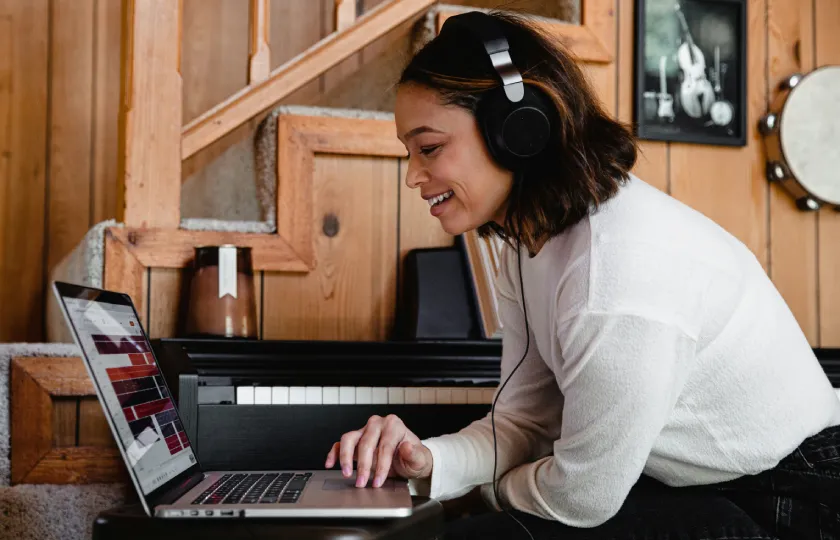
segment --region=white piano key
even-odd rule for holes
[[[483,388],[483,395],[484,403],[488,404],[492,404],[495,396],[496,388]]]
[[[242,387],[237,387],[236,400],[236,404],[253,405],[254,403],[254,386],[244,386]]]
[[[385,387],[374,387],[372,390],[372,404],[388,404],[388,389]]]
[[[484,403],[483,398],[483,388],[467,388],[467,404],[480,404]]]
[[[305,387],[305,403],[312,405],[318,405],[322,404],[322,387],[308,386],[310,387]]]
[[[254,404],[261,405],[268,405],[272,404],[272,387],[263,387],[261,386],[254,389]]]
[[[339,387],[323,387],[323,404],[339,404]]]
[[[306,404],[306,388],[293,386],[294,387],[290,387],[290,397],[289,404]]]
[[[356,404],[372,404],[372,387],[356,387]]]
[[[451,404],[467,404],[467,388],[456,388],[451,388]]]
[[[405,388],[401,387],[389,387],[388,390],[388,404],[405,404]]]
[[[416,387],[405,387],[405,404],[421,404],[420,395],[420,388]]]
[[[434,404],[436,397],[436,388],[433,387],[429,388],[420,388],[420,404]]]
[[[356,391],[354,387],[347,386],[339,387],[339,403],[343,405],[354,404],[356,403]]]
[[[436,389],[436,393],[435,404],[452,404],[452,389],[445,387],[440,387]]]
[[[272,387],[272,394],[271,401],[273,405],[289,405],[289,387]]]

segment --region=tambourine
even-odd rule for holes
[[[806,74],[793,74],[779,86],[780,92],[767,114],[759,122],[759,128],[765,139],[766,153],[766,172],[768,180],[779,183],[795,200],[800,210],[815,211],[824,206],[831,206],[840,211],[840,66],[825,66]]]

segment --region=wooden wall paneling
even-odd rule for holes
[[[330,34],[347,28],[356,22],[356,0],[321,0],[322,6],[322,23],[324,37]],[[347,76],[359,69],[363,62],[362,51],[360,50],[325,72],[320,78],[321,82],[320,89],[321,94],[329,92],[344,81]]]
[[[78,435],[77,446],[110,447],[116,449],[116,443],[106,419],[102,406],[97,397],[95,396],[78,397]]]
[[[53,417],[52,421],[53,427],[53,446],[77,446],[76,430],[78,419],[78,398],[72,397],[60,397],[52,400],[52,404]]]
[[[93,95],[94,0],[52,0],[51,51],[50,133],[48,185],[47,273],[75,247],[89,229],[92,212],[91,203],[92,111]]]
[[[610,56],[609,62],[605,63],[588,62],[583,64],[584,71],[603,104],[605,110],[614,116],[617,116],[618,110],[617,95],[618,97],[617,78],[618,10],[617,0],[582,0],[581,7],[581,24],[590,29],[603,45]]]
[[[94,54],[93,138],[93,153],[92,208],[91,225],[105,220],[115,218],[117,214],[117,183],[118,125],[120,90],[120,76],[122,48],[121,24],[123,1],[95,1]]]
[[[109,482],[128,482],[127,471],[115,445],[102,444],[79,446],[75,430],[70,434],[69,410],[71,406],[74,414],[81,409],[80,398],[89,398],[95,394],[91,381],[80,359],[63,357],[20,357],[12,359],[11,371],[10,413],[12,445],[11,464],[11,484],[75,484]],[[85,433],[86,439],[104,443],[101,419],[90,422],[91,431]],[[92,437],[95,429],[98,434]]]
[[[766,267],[767,253],[767,183],[764,173],[763,143],[758,133],[756,122],[766,110],[766,93],[765,70],[767,58],[765,43],[766,30],[765,26],[766,0],[747,0],[747,17],[748,53],[746,81],[748,87],[747,112],[747,145],[743,147],[732,147],[679,143],[670,143],[670,176],[671,194],[709,217],[746,244]]]
[[[818,342],[817,237],[817,216],[813,213],[799,211],[793,198],[779,185],[771,183],[769,187],[770,239],[769,273],[774,283],[793,312],[809,341],[815,347]],[[813,29],[811,24],[813,14],[811,1],[793,2],[782,0],[767,0],[768,12],[768,101],[772,103],[778,93],[778,84],[794,73],[813,69]]]
[[[318,154],[315,159],[313,226],[316,230],[316,269],[306,274],[285,274],[266,271],[264,278],[264,335],[266,339],[314,339],[379,340],[386,339],[393,322],[396,288],[397,250],[397,159],[391,158]]]
[[[118,218],[128,226],[177,228],[180,223],[181,153],[182,102],[181,51],[182,3],[169,0],[127,0],[123,20],[124,57],[121,96],[118,183]]]
[[[635,41],[635,7],[634,2],[618,2],[618,41],[617,50],[618,98],[618,107],[617,118],[628,125],[632,125],[634,113]],[[668,189],[668,169],[669,147],[667,142],[639,140],[637,162],[632,172],[646,182],[667,193]]]
[[[249,80],[249,44],[250,40],[249,5],[241,0],[184,0],[183,33],[181,41],[183,84],[183,122],[187,123],[247,85]],[[235,145],[250,138],[255,124],[246,123],[184,162],[181,173],[182,180],[199,175],[195,181],[200,185],[209,180],[208,175],[212,173],[205,168]]]
[[[820,347],[840,347],[840,241],[840,212],[827,208],[820,211],[818,216],[819,294]],[[840,65],[840,6],[838,0],[814,0],[815,14],[815,66]]]
[[[6,134],[0,136],[4,148],[0,148],[0,231],[2,250],[0,254],[0,341],[39,341],[43,334],[44,277],[45,188],[45,151],[47,133],[48,38],[49,4],[47,0],[33,0],[25,2],[14,0],[0,0],[0,25],[5,31],[0,34],[0,66],[0,79],[5,79],[6,84],[0,83],[0,130]]]

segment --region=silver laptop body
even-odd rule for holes
[[[339,471],[310,470],[246,471],[203,471],[184,431],[177,407],[157,366],[157,361],[130,297],[125,294],[61,282],[53,282],[53,291],[74,337],[130,476],[147,515],[166,518],[304,517],[333,518],[392,518],[409,516],[413,510],[407,481],[389,478],[381,488],[355,488],[355,477],[345,479]]]

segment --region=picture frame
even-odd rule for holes
[[[634,105],[634,125],[638,139],[732,146],[746,146],[747,120],[747,0],[635,0]]]
[[[481,238],[476,230],[471,230],[460,235],[466,261],[467,272],[474,295],[480,334],[483,339],[501,339],[503,328],[499,313],[496,283],[501,263],[503,240],[495,236]]]

